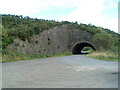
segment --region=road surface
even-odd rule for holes
[[[75,55],[71,56],[53,57],[52,58],[40,59],[24,61],[13,62],[9,63],[3,63],[2,66],[2,87],[5,88],[118,88],[118,64],[117,62],[113,62],[97,60],[89,58],[83,55]]]

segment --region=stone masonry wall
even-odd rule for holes
[[[91,42],[92,40],[91,41],[92,35],[90,33],[85,30],[81,30],[81,29],[73,25],[66,25],[68,24],[65,25],[57,26],[48,30],[44,30],[43,32],[38,34],[39,35],[34,35],[27,40],[23,41],[19,39],[20,38],[15,39],[13,43],[6,48],[8,48],[18,52],[29,54],[30,54],[43,53],[41,54],[47,53],[51,54],[56,53],[61,53],[67,51],[71,52],[73,46],[76,44],[84,41],[85,42]]]

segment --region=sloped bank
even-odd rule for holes
[[[38,34],[39,35],[34,35],[28,39],[27,39],[24,41],[18,38],[14,40],[14,42],[7,47],[7,48],[12,50],[18,52],[26,54],[39,54],[37,53],[46,54],[59,54],[65,52],[73,53],[72,52],[73,46],[75,46],[75,44],[82,42],[88,42],[92,43],[92,34],[87,31],[88,30],[83,30],[79,28],[74,25],[70,24],[64,24],[66,25],[57,26],[48,30],[44,30],[43,32]]]

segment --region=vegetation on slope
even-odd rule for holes
[[[93,35],[93,39],[94,43],[100,47],[98,51],[109,50],[113,52],[117,52],[119,44],[120,39],[120,35],[119,34],[112,31],[108,29],[105,29],[101,27],[96,27],[95,25],[89,24],[79,24],[76,22],[70,22],[66,21],[58,22],[54,20],[48,20],[33,18],[27,17],[29,16],[24,17],[21,15],[10,15],[2,14],[2,34],[0,34],[0,38],[1,36],[2,42],[0,40],[0,50],[1,50],[3,54],[3,59],[5,56],[5,60],[7,58],[8,60],[8,56],[11,57],[20,57],[18,58],[12,58],[13,60],[16,59],[16,60],[20,59],[24,59],[25,57],[30,57],[31,59],[31,56],[25,55],[11,51],[6,49],[7,46],[12,43],[15,38],[19,38],[24,41],[33,35],[38,34],[41,32],[42,32],[51,28],[65,24],[72,24],[77,27],[83,30],[87,30],[89,32]],[[11,55],[11,52],[15,54],[13,55]],[[28,59],[30,58],[26,58]]]
[[[93,37],[93,41],[95,44],[97,48],[98,46],[98,50],[95,52],[93,52],[87,55],[89,57],[91,57],[97,59],[109,61],[118,61],[119,60],[118,53],[120,46],[119,37],[116,38],[112,36],[113,35],[105,32],[103,32],[101,33],[95,34]]]
[[[2,40],[3,48],[4,48],[10,44],[15,38],[19,38],[23,40],[24,41],[26,39],[30,39],[28,38],[35,34],[38,34],[44,30],[49,30],[47,29],[57,26],[62,24],[59,22],[57,22],[53,20],[48,20],[50,21],[41,19],[34,18],[36,19],[30,18],[28,16],[24,17],[16,15],[2,15],[2,23],[3,27],[2,36]]]
[[[115,62],[118,61],[118,53],[117,52],[109,51],[111,50],[103,51],[105,50],[101,51],[93,52],[87,55],[89,57],[90,57],[100,60],[111,61]]]
[[[54,57],[61,56],[65,56],[72,55],[68,52],[66,52],[59,54],[39,54],[41,53],[37,54],[33,54],[31,55],[20,53],[10,50],[7,49],[6,52],[8,53],[3,54],[3,55],[2,59],[3,57],[2,63],[10,62],[14,62],[22,60],[29,60],[36,59],[40,58],[39,59],[43,58]],[[1,61],[0,60],[0,62],[1,62]]]

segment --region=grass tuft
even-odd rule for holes
[[[27,60],[38,59],[52,57],[65,56],[72,55],[68,52],[66,52],[58,54],[39,54],[41,53],[37,54],[34,54],[30,55],[21,53],[15,52],[11,50],[6,50],[6,54],[3,54],[1,63],[14,62],[22,60]]]
[[[101,60],[110,61],[117,62],[118,60],[118,53],[117,52],[109,51],[95,51],[97,52],[93,52],[87,55],[89,57],[90,57]]]

